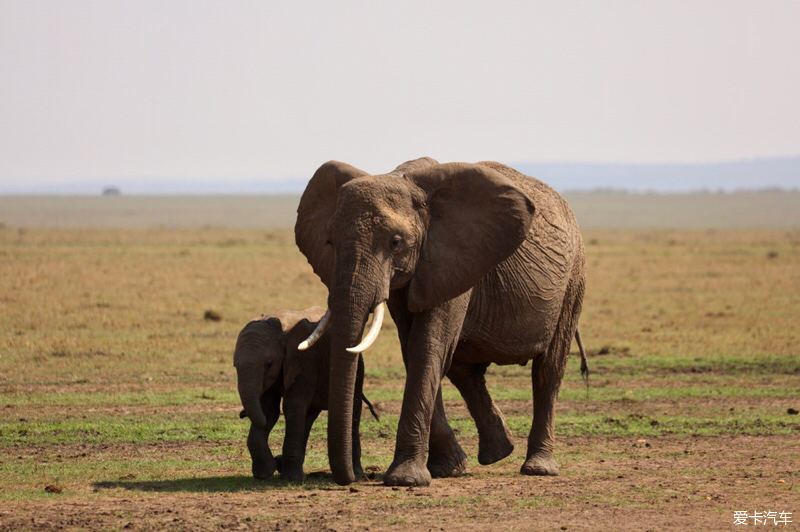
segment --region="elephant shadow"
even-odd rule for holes
[[[124,489],[129,491],[174,493],[175,492],[204,493],[223,493],[258,492],[284,489],[288,486],[296,485],[300,483],[283,480],[276,476],[263,480],[259,480],[247,475],[232,475],[228,476],[196,477],[163,480],[146,480],[124,479],[112,481],[96,481],[91,486],[96,489]],[[334,483],[332,474],[328,471],[309,473],[302,484],[306,489],[330,489]]]

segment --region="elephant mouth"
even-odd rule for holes
[[[359,344],[353,347],[347,348],[346,351],[356,355],[365,351],[371,347],[380,333],[385,315],[385,301],[381,301],[374,308],[372,312],[373,316],[371,325],[367,333]],[[328,308],[315,329],[307,339],[297,346],[299,350],[306,350],[318,340],[324,333],[330,325],[331,317],[330,309]]]

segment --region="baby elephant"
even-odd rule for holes
[[[329,342],[326,334],[304,352],[296,347],[313,332],[325,309],[320,307],[312,307],[302,311],[282,310],[273,315],[263,315],[249,322],[239,334],[234,354],[234,365],[237,371],[239,395],[244,409],[240,417],[248,417],[251,423],[247,444],[252,460],[252,471],[255,478],[269,478],[278,468],[282,479],[299,480],[304,479],[303,466],[307,441],[312,425],[321,411],[328,409]],[[285,419],[285,434],[282,455],[274,458],[268,444],[269,434],[279,418],[281,397]],[[354,468],[359,476],[363,475],[360,459],[359,425],[361,414],[361,401],[355,399],[352,431]],[[362,397],[363,373],[363,360],[359,359],[355,397]]]

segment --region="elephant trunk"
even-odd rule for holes
[[[263,371],[253,367],[241,367],[237,366],[238,385],[237,385],[241,402],[247,416],[253,424],[259,427],[266,427],[266,419],[262,409],[260,400],[263,389],[264,376]]]
[[[341,485],[351,484],[355,479],[352,458],[352,436],[354,391],[356,382],[359,356],[349,353],[345,350],[348,343],[335,342],[331,354],[329,405],[328,424],[328,448],[329,460],[334,480]]]
[[[352,436],[354,401],[361,399],[354,397],[359,363],[359,355],[347,350],[358,344],[370,313],[377,302],[385,300],[375,293],[361,288],[364,279],[371,278],[364,268],[342,268],[344,274],[336,277],[329,298],[329,306],[331,313],[331,351],[329,384],[328,445],[329,460],[334,479],[339,485],[347,485],[355,480],[353,469],[353,445]]]

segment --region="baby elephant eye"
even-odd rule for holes
[[[390,243],[390,247],[393,249],[397,248],[403,241],[403,239],[401,235],[395,235],[391,238]]]

